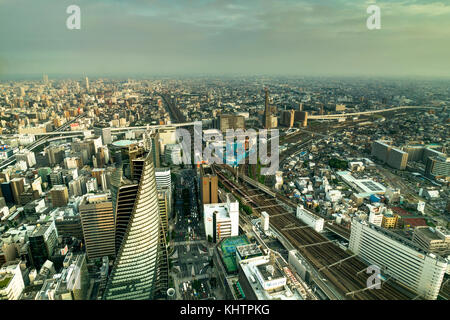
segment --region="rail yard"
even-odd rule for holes
[[[408,295],[393,287],[388,281],[383,283],[381,289],[373,289],[367,288],[367,279],[370,275],[365,272],[368,266],[361,260],[340,248],[322,235],[306,225],[298,219],[274,198],[252,187],[248,187],[242,176],[239,184],[228,178],[224,172],[228,171],[234,175],[234,169],[225,165],[214,165],[214,169],[224,187],[240,198],[243,202],[252,207],[257,216],[264,210],[270,215],[270,225],[290,243],[309,263],[330,284],[339,292],[343,299],[366,300],[376,299],[389,300],[396,300],[409,299]]]

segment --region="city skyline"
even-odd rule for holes
[[[439,1],[327,1],[279,1],[267,0],[238,3],[234,1],[191,1],[187,3],[179,1],[97,1],[93,3],[83,0],[54,2],[47,0],[36,3],[23,0],[14,1],[2,0],[0,16],[1,37],[3,41],[0,57],[0,79],[33,78],[43,74],[72,76],[77,75],[110,76],[202,74],[209,75],[221,74],[325,76],[447,77],[446,71],[450,63],[447,58],[450,16],[450,5]],[[66,29],[67,6],[77,4],[81,10],[81,30]],[[367,30],[367,6],[375,4],[381,8],[381,30]]]

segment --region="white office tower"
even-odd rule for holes
[[[165,152],[164,152],[166,164],[170,165],[174,164],[175,165],[179,165],[182,163],[181,146],[178,144],[169,144],[165,146]]]
[[[269,229],[269,214],[266,212],[264,210],[261,214],[261,227],[264,232],[267,233]]]
[[[168,200],[168,217],[170,217],[172,212],[172,194],[171,173],[170,168],[155,168],[155,172],[156,186],[158,191],[163,191],[167,192]]]
[[[171,182],[171,173],[170,168],[156,168],[155,171],[156,186],[159,191],[163,188],[167,188],[171,190],[172,187]]]
[[[297,210],[296,217],[304,223],[311,227],[312,228],[316,231],[319,232],[323,231],[324,223],[324,219],[311,212],[307,210],[301,205],[299,205],[298,207],[297,205]]]
[[[447,260],[426,251],[422,249],[410,241],[392,232],[387,230],[357,219],[353,219],[351,229],[349,248],[352,252],[360,257],[370,265],[375,265],[379,267],[382,274],[391,277],[414,292],[422,298],[433,300],[437,298],[447,267]]]
[[[227,203],[211,204],[204,204],[204,218],[205,232],[207,237],[210,236],[213,242],[217,242],[224,238],[231,237],[239,235],[239,202],[230,194],[226,194]]]

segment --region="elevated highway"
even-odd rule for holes
[[[398,106],[400,107],[395,107],[391,108],[376,110],[365,111],[349,113],[336,114],[322,115],[308,115],[308,120],[310,120],[314,119],[319,120],[336,119],[357,116],[364,115],[368,115],[378,113],[390,112],[405,109],[439,109],[438,107],[416,106]]]

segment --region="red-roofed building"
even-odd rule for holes
[[[412,227],[423,226],[427,226],[426,220],[422,218],[405,218],[403,219],[404,223],[404,226],[407,227],[407,226]]]

